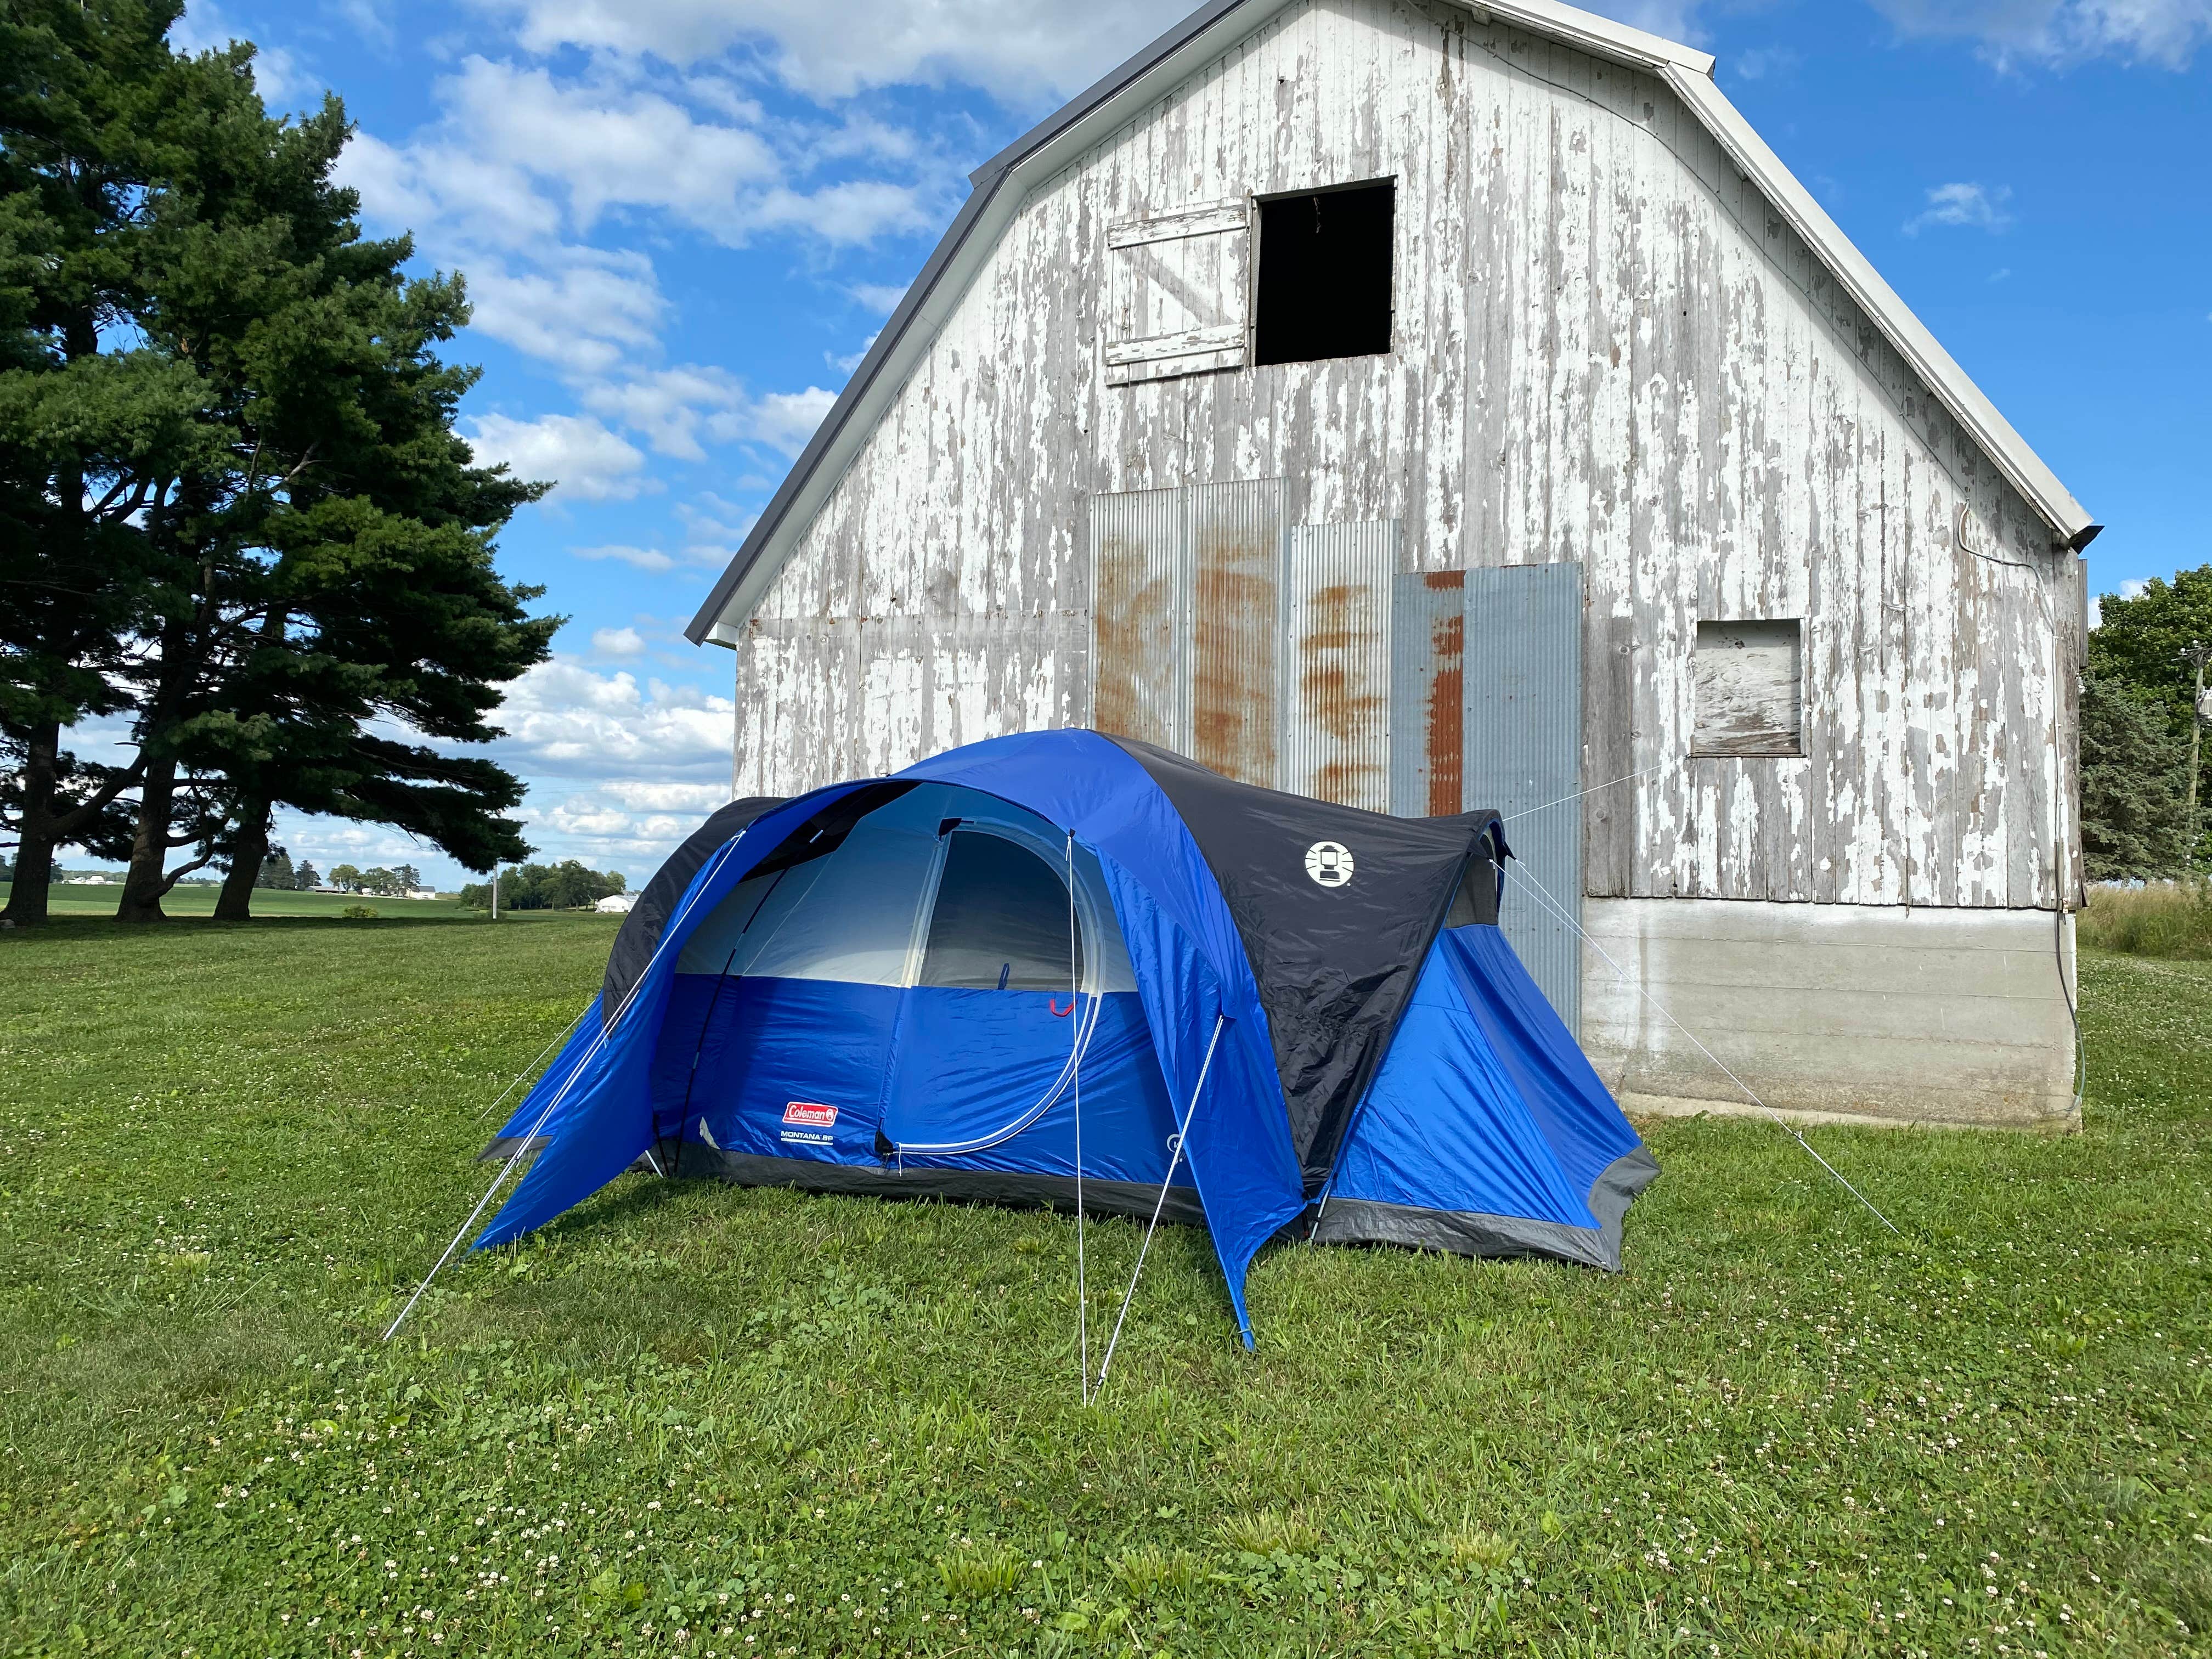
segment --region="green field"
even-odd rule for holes
[[[2212,1621],[2212,963],[2093,957],[2084,967],[2092,1085],[2087,1132],[2075,1138],[1820,1130],[1816,1143],[1904,1229],[1893,1239],[1769,1125],[1705,1119],[1650,1127],[1665,1175],[1630,1216],[1625,1274],[1378,1251],[1272,1249],[1250,1279],[1259,1352],[1240,1352],[1203,1237],[1164,1230],[1102,1406],[1076,1399],[1073,1223],[1050,1215],[831,1199],[628,1177],[532,1242],[451,1270],[393,1346],[380,1328],[481,1189],[485,1103],[589,996],[617,920],[581,916],[498,929],[477,921],[192,923],[126,933],[88,921],[0,937],[0,1651],[13,1655],[881,1654],[2148,1655],[2204,1653]],[[1097,1308],[1126,1278],[1139,1233],[1120,1222],[1089,1231]]]
[[[410,900],[353,895],[264,890],[255,890],[252,907],[256,917],[338,917],[348,907],[360,905],[376,910],[380,918],[437,919],[451,920],[471,914],[461,910],[457,899]],[[113,917],[121,892],[121,885],[56,884],[49,889],[49,913],[57,917]],[[179,885],[165,897],[162,908],[170,917],[207,918],[212,916],[219,890],[213,886]],[[0,904],[6,902],[10,884],[0,881]]]

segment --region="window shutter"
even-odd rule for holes
[[[1248,204],[1237,199],[1112,226],[1107,234],[1108,286],[1104,363],[1108,385],[1120,386],[1243,366],[1248,362],[1251,236]]]

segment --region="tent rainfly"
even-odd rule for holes
[[[562,1214],[641,1158],[663,1171],[827,1191],[1064,1206],[1202,1224],[1209,1229],[1246,1345],[1245,1273],[1257,1250],[1286,1229],[1326,1243],[1389,1242],[1474,1255],[1534,1255],[1618,1270],[1624,1212],[1658,1167],[1495,926],[1507,844],[1495,812],[1402,819],[1234,782],[1164,750],[1080,730],[998,738],[945,753],[888,778],[842,783],[793,799],[735,801],[697,830],[643,890],[618,935],[599,1000],[486,1153],[536,1159],[476,1247],[507,1242]]]

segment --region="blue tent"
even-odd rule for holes
[[[1394,1242],[1480,1255],[1534,1254],[1617,1269],[1623,1213],[1657,1167],[1494,925],[1506,842],[1494,813],[1405,820],[1238,784],[1152,745],[1082,731],[1053,731],[980,742],[884,778],[726,807],[690,838],[641,893],[619,934],[599,1001],[486,1153],[537,1157],[476,1247],[503,1243],[560,1215],[634,1164],[759,1185],[1062,1206],[1152,1215],[1208,1227],[1247,1345],[1244,1273],[1259,1249],[1284,1231],[1329,1242]]]

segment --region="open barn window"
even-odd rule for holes
[[[1788,757],[1802,755],[1802,624],[1800,619],[1698,622],[1692,669],[1695,701],[1694,755],[1724,757]]]
[[[1388,180],[1260,201],[1260,268],[1256,286],[1255,361],[1262,365],[1388,353],[1392,343],[1395,184]]]

